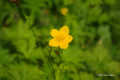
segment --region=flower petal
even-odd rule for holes
[[[69,8],[62,8],[61,11],[61,15],[62,13],[65,17],[67,15],[68,9]]]
[[[67,26],[63,26],[60,30],[60,32],[65,34],[68,35],[69,33],[69,28]]]
[[[58,30],[54,29],[52,29],[50,33],[52,36],[53,37],[58,36],[56,35],[60,32]]]
[[[51,39],[49,42],[49,45],[53,47],[58,47],[58,43],[55,39]]]
[[[68,35],[67,37],[66,35],[65,42],[66,40],[69,44],[73,39],[74,38],[70,35]]]
[[[68,43],[67,42],[63,42],[63,41],[59,43],[60,48],[62,49],[66,49],[68,47]]]

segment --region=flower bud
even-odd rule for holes
[[[58,50],[54,50],[54,51],[59,57],[59,51]]]

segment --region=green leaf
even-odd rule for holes
[[[7,63],[13,61],[12,55],[11,57],[9,54],[7,53],[9,53],[8,49],[3,49],[1,46],[0,44],[0,64],[9,64]]]
[[[115,5],[116,1],[117,0],[105,0],[105,4],[106,3],[110,5]]]
[[[101,25],[103,22],[107,22],[108,18],[108,14],[106,13],[104,13],[100,15],[98,19],[98,21]]]

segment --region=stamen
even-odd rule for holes
[[[56,37],[58,41],[60,41],[66,38],[65,37],[63,34],[58,34]]]

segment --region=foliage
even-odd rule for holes
[[[49,63],[45,60],[48,60],[49,53],[46,47],[47,47],[50,39],[52,39],[50,32],[53,29],[59,29],[63,26],[68,26],[70,33],[73,37],[73,41],[69,45],[67,49],[63,50],[62,57],[62,62],[60,66],[60,69],[63,69],[62,76],[60,71],[58,65],[59,61],[59,57],[53,52],[58,48],[52,48],[51,56],[54,69],[57,80],[119,80],[120,78],[120,21],[120,5],[119,7],[120,1],[118,0],[22,0],[22,6],[24,10],[26,15],[29,16],[29,22],[25,17],[19,4],[13,3],[8,0],[1,0],[0,3],[0,80],[53,80],[53,76],[51,72],[51,68],[49,67]],[[40,42],[43,48],[41,49],[37,42],[31,29],[32,28],[37,36],[38,42]],[[65,16],[61,13],[61,8],[67,8],[68,10]],[[105,76],[105,74],[111,74],[115,76]],[[42,50],[43,50],[47,58],[44,57]],[[98,74],[104,74],[104,76],[97,76]],[[28,23],[28,21],[32,26],[31,28]]]

